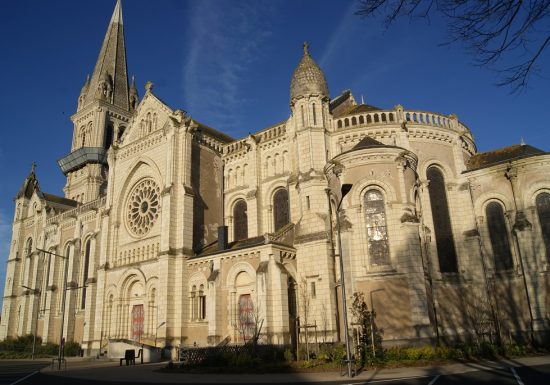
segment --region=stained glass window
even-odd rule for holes
[[[289,204],[289,200],[288,193],[286,189],[279,189],[274,195],[273,199],[274,217],[274,231],[277,231],[290,222]]]
[[[492,202],[487,205],[486,210],[487,225],[488,227],[493,254],[495,268],[497,271],[510,269],[513,268],[513,261],[510,246],[508,232],[506,226],[504,214],[502,206],[496,202]]]
[[[430,202],[432,213],[438,258],[441,272],[457,272],[457,257],[454,242],[446,192],[444,177],[441,171],[435,167],[430,167],[427,171],[427,177],[429,181],[429,189]]]
[[[389,264],[389,249],[387,227],[386,213],[383,194],[376,190],[370,190],[366,192],[364,200],[365,202],[365,219],[367,227],[368,249],[369,261],[370,265],[378,265]]]
[[[248,238],[248,231],[247,208],[247,204],[243,199],[239,199],[234,206],[233,213],[234,237],[235,241]]]
[[[550,261],[550,194],[545,192],[544,192],[537,195],[536,200],[536,204],[537,212],[541,228],[542,236],[545,247],[546,253],[546,258]]]

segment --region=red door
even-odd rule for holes
[[[250,339],[253,337],[255,329],[254,320],[254,312],[252,299],[250,294],[249,294],[239,296],[239,326],[241,335],[245,341]]]
[[[143,334],[144,326],[144,309],[143,305],[134,305],[132,311],[132,339],[136,341],[140,341],[141,335]]]

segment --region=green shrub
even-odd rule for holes
[[[284,352],[284,357],[285,361],[290,362],[290,361],[294,361],[294,354],[288,347]]]

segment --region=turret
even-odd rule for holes
[[[290,105],[292,113],[293,126],[298,138],[299,154],[310,154],[306,157],[302,156],[299,172],[303,173],[315,170],[322,173],[324,165],[326,164],[325,133],[329,123],[329,93],[327,83],[323,72],[310,55],[307,41],[303,46],[303,55],[292,76],[290,88]]]
[[[137,108],[139,102],[139,98],[138,91],[135,85],[135,78],[136,77],[132,76],[132,82],[130,88],[129,94],[129,98],[130,110],[133,111]]]

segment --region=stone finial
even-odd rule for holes
[[[36,167],[37,166],[36,162],[33,161],[31,167],[31,173],[35,173]]]
[[[149,81],[147,81],[145,85],[145,88],[146,92],[152,92],[154,86],[153,82]]]
[[[309,57],[309,45],[307,41],[306,40],[303,44],[303,47],[304,55],[308,55]]]

